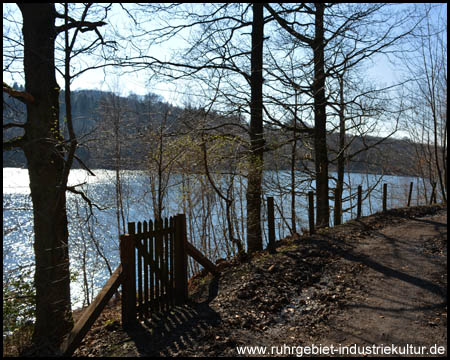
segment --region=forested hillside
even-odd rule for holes
[[[81,142],[76,154],[88,168],[104,168],[109,169],[114,166],[114,157],[111,150],[112,144],[102,140],[114,114],[120,117],[121,132],[126,133],[121,146],[123,159],[134,159],[128,163],[122,164],[125,169],[144,169],[145,160],[151,148],[145,135],[152,129],[154,130],[163,124],[168,133],[176,134],[182,127],[186,128],[187,118],[191,121],[193,112],[198,112],[197,116],[204,116],[200,110],[184,109],[168,104],[158,95],[150,93],[144,96],[132,95],[125,97],[119,97],[107,92],[95,90],[79,90],[72,93],[72,107],[74,129]],[[392,137],[373,147],[371,147],[382,139],[370,136],[362,137],[347,135],[348,153],[354,153],[367,147],[367,151],[359,152],[348,164],[347,170],[356,172],[387,173],[401,175],[414,175],[413,157],[415,152],[413,144],[407,140],[400,140]],[[265,168],[273,170],[285,170],[290,168],[290,145],[287,134],[277,128],[267,129],[266,137]],[[3,123],[15,122],[24,123],[26,119],[25,105],[3,93]],[[3,167],[26,167],[25,157],[21,151],[14,150],[3,152]],[[337,148],[338,134],[329,132],[327,142],[330,149],[330,171],[335,170],[333,149]],[[305,136],[305,142],[300,142],[297,151],[305,160],[302,165],[307,167],[314,154],[308,151],[305,145],[309,141]],[[65,110],[64,91],[60,92],[60,123],[65,124]],[[21,129],[11,128],[4,132],[4,139],[21,135]],[[230,123],[230,118],[209,114],[210,117],[216,116],[215,123]],[[78,168],[83,167],[76,161],[73,167]],[[16,90],[23,91],[22,87],[15,85]],[[112,104],[110,99],[115,99],[116,103]]]

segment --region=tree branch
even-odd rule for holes
[[[23,91],[19,91],[12,88],[4,82],[3,83],[3,92],[5,92],[11,96],[12,97],[26,104],[35,104],[35,100],[33,96],[27,92]]]
[[[84,163],[76,154],[73,155],[74,157],[84,169],[90,173],[90,175],[95,176],[96,176]]]
[[[55,26],[55,30],[56,34],[75,28],[77,28],[82,32],[92,31],[93,30],[97,32],[97,27],[105,25],[107,25],[107,23],[102,21],[95,22],[83,21],[73,21],[73,22],[56,27]]]
[[[293,30],[291,26],[289,26],[288,22],[279,16],[275,10],[268,4],[264,4],[264,6],[270,13],[280,25],[282,27],[289,33],[296,38],[301,41],[309,45],[309,46],[313,46],[313,40],[297,32],[297,31]]]
[[[8,124],[3,124],[3,130],[9,129],[10,128],[17,127],[24,128],[25,126],[25,124],[23,123],[6,123]]]
[[[24,139],[21,135],[20,137],[16,137],[7,141],[4,141],[3,144],[3,151],[7,151],[12,150],[15,148],[22,148],[25,142],[24,143]]]
[[[82,192],[75,189],[75,186],[66,186],[66,190],[67,190],[75,194],[81,195],[81,197],[88,203],[90,210],[92,216],[93,214],[92,207],[94,206],[99,210],[104,210],[106,209],[102,208],[94,203]],[[78,184],[80,185],[75,185],[77,186],[84,185],[82,184]]]

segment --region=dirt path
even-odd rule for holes
[[[351,292],[349,303],[330,322],[330,331],[320,340],[322,344],[394,345],[434,346],[434,344],[446,346],[447,340],[446,330],[447,326],[446,295],[447,280],[446,273],[446,251],[441,253],[438,248],[433,247],[433,243],[447,238],[447,214],[442,212],[437,215],[411,219],[401,224],[392,225],[373,232],[359,241],[348,260],[362,263],[366,267],[357,280],[364,290]]]
[[[378,356],[383,355],[379,348],[374,352],[373,345],[388,347],[398,352],[392,355],[402,356],[403,346],[408,345],[407,351],[415,351],[423,344],[428,352],[433,345],[444,346],[446,355],[447,328],[447,209],[439,206],[426,206],[413,208],[391,210],[383,214],[377,214],[321,231],[312,236],[294,237],[277,242],[277,252],[273,256],[264,251],[241,263],[234,261],[214,280],[211,275],[191,280],[190,303],[164,314],[156,314],[132,331],[123,332],[120,322],[120,303],[105,309],[74,356],[212,356],[248,356],[257,355],[276,356],[297,355],[300,347],[323,346],[349,346],[350,356],[357,347]]]

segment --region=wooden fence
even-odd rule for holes
[[[126,328],[135,324],[138,318],[142,319],[148,316],[150,312],[166,310],[175,305],[182,304],[187,300],[187,256],[189,255],[211,273],[218,275],[217,267],[191,244],[186,239],[186,219],[184,213],[163,221],[138,222],[137,225],[133,222],[128,223],[128,233],[120,236],[120,264],[95,299],[85,311],[61,346],[61,353],[66,356],[70,356],[77,348],[86,334],[120,285],[122,285],[122,325]],[[275,252],[275,242],[274,205],[273,198],[269,197],[268,202],[269,251]],[[309,232],[314,234],[314,195],[312,191],[308,195]],[[358,185],[357,202],[357,218],[361,217],[362,197],[362,187]],[[382,211],[387,211],[387,184],[383,184]],[[410,182],[407,206],[410,206],[414,183]],[[436,184],[433,184],[430,204],[436,201]]]
[[[122,318],[124,327],[133,326],[137,320],[147,318],[151,312],[167,310],[175,305],[183,304],[187,299],[188,293],[187,282],[188,278],[187,261],[187,255],[191,256],[213,274],[218,275],[215,265],[211,262],[199,251],[186,240],[186,219],[184,213],[163,221],[137,222],[137,229],[135,223],[128,223],[128,234],[120,236],[120,253],[124,276],[122,291]]]
[[[184,216],[178,215],[169,219],[137,223],[137,230],[134,222],[128,223],[128,234],[122,235],[120,239],[120,253],[125,275],[123,287],[122,311],[123,323],[125,327],[135,322],[137,316],[141,319],[148,317],[150,311],[156,311],[165,310],[176,303],[181,305],[187,298],[187,261],[184,246],[185,237],[184,224]]]
[[[120,235],[120,255],[121,263],[112,275],[95,299],[83,313],[60,348],[61,352],[64,356],[70,356],[78,347],[86,334],[120,285],[122,285],[122,327],[129,328],[136,324],[138,318],[142,319],[149,316],[150,312],[168,310],[171,306],[183,304],[188,299],[187,274],[187,254],[215,275],[219,275],[216,266],[186,240],[186,219],[184,213],[163,221],[138,222],[137,225],[133,222],[128,223],[128,234]]]
[[[275,220],[274,211],[274,202],[273,197],[267,197],[267,203],[268,235],[268,244],[267,249],[273,253],[275,246],[275,227],[274,218]],[[308,191],[308,211],[309,233],[314,234],[315,230],[314,207],[314,191]],[[357,198],[356,209],[357,207],[356,218],[359,219],[362,215],[362,187],[360,184],[357,189]],[[382,211],[387,212],[388,184],[384,183],[382,190]],[[436,202],[436,183],[433,183],[431,196],[429,202],[430,205]],[[408,207],[411,205],[411,201],[413,189],[413,182],[410,182],[407,204],[404,204]]]
[[[105,307],[122,282],[123,278],[122,265],[119,265],[94,300],[83,313],[79,320],[76,323],[70,333],[61,346],[61,354],[65,356],[71,356],[73,353],[80,344],[86,334]]]

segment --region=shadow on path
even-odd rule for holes
[[[376,261],[368,254],[358,254],[353,251],[353,249],[344,249],[338,246],[335,251],[340,256],[347,260],[365,265],[386,276],[397,278],[402,281],[407,282],[439,296],[447,302],[447,289],[428,280],[416,276],[410,275],[405,272],[396,269],[382,264],[380,262]],[[369,230],[370,234],[367,236],[382,237],[392,246],[403,241],[403,240],[380,233],[379,231],[373,230],[364,223],[360,223],[362,230]],[[446,224],[426,219],[421,219],[415,218],[412,220],[421,222],[432,225],[438,233],[443,234],[443,230],[447,228]],[[340,241],[338,241],[328,234],[324,234],[330,243],[340,244]]]
[[[165,312],[156,313],[152,314],[150,318],[130,329],[126,331],[129,336],[131,341],[135,343],[139,356],[176,356],[179,351],[194,348],[197,339],[205,334],[213,326],[217,325],[220,321],[220,316],[213,310],[209,307],[209,303],[215,298],[218,292],[218,280],[216,277],[211,283],[209,287],[208,298],[204,301],[200,303],[190,302],[184,305],[175,307]]]

